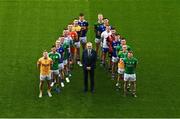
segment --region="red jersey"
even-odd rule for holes
[[[69,32],[69,34],[73,40],[77,40],[78,35],[77,32],[73,31]]]

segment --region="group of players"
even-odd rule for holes
[[[40,70],[40,81],[39,90],[40,88],[39,98],[41,98],[43,94],[43,85],[45,80],[47,80],[48,89],[47,92],[49,97],[52,97],[51,90],[53,89],[58,93],[60,93],[60,86],[63,87],[65,86],[65,80],[68,84],[70,82],[71,72],[74,66],[74,64],[78,64],[82,68],[82,64],[80,60],[80,47],[82,46],[83,51],[86,47],[87,38],[86,36],[88,29],[88,23],[84,18],[84,14],[80,13],[79,18],[80,19],[74,19],[72,23],[68,24],[68,25],[63,31],[62,35],[58,38],[54,44],[51,49],[51,52],[44,51],[43,53],[43,57],[42,57],[38,60],[37,65]]]
[[[119,34],[117,33],[115,28],[109,24],[109,19],[107,18],[103,18],[103,16],[102,14],[98,14],[98,19],[97,23],[94,24],[94,29],[96,36],[95,40],[96,46],[96,51],[99,56],[101,61],[101,65],[107,68],[110,72],[112,76],[112,80],[117,79],[116,87],[121,88],[123,88],[124,94],[126,96],[128,92],[132,92],[130,93],[134,96],[132,97],[137,97],[136,92],[136,75],[135,71],[137,63],[137,59],[133,57],[133,53],[131,48],[130,46],[126,44],[126,39]],[[109,58],[107,58],[107,56],[108,54]]]
[[[88,26],[89,26],[88,22],[84,19],[84,14],[80,13],[79,19],[74,19],[72,23],[71,23],[64,29],[62,34],[54,44],[51,49],[51,52],[44,51],[43,56],[37,61],[37,65],[40,70],[40,81],[39,90],[40,88],[39,98],[42,98],[43,92],[43,85],[46,79],[48,87],[47,93],[49,97],[52,97],[51,90],[54,89],[58,94],[60,91],[60,86],[63,87],[65,86],[65,80],[68,84],[70,82],[71,72],[75,64],[78,64],[81,68],[82,66],[80,55],[80,49],[81,45],[83,50],[86,48]],[[101,60],[101,65],[106,67],[107,65],[112,75],[112,79],[115,79],[117,73],[118,74],[116,86],[119,87],[123,87],[125,96],[129,89],[132,93],[135,98],[136,96],[136,77],[135,70],[137,62],[137,59],[133,57],[133,53],[131,47],[126,44],[126,39],[121,37],[120,34],[116,34],[116,29],[109,24],[109,20],[107,18],[103,18],[103,14],[98,14],[98,20],[96,24],[95,22],[94,29],[95,35],[96,51],[100,60]],[[108,53],[109,58],[106,57]],[[108,60],[110,62],[107,62],[107,58]]]

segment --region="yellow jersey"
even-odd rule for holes
[[[118,65],[119,70],[120,69],[124,69],[124,64],[123,60],[119,60]]]
[[[78,25],[79,26],[74,26],[72,27],[72,31],[76,31],[77,32],[81,31],[81,27]]]
[[[40,74],[43,75],[49,75],[51,71],[51,66],[53,62],[51,58],[48,57],[46,60],[44,57],[41,57],[38,61],[37,63],[40,67]]]

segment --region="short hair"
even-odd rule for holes
[[[57,39],[56,43],[60,43],[59,39],[58,41]]]
[[[115,33],[116,36],[120,35],[118,34],[120,33]]]
[[[79,16],[84,16],[84,14],[82,13],[80,13]]]
[[[73,22],[74,24],[74,22],[78,22],[78,20],[76,18]]]
[[[72,26],[74,25],[71,23],[67,25],[69,26],[67,27]]]
[[[92,47],[92,43],[91,42],[87,42],[86,46],[88,47],[88,46]]]
[[[52,48],[56,47],[53,43]]]
[[[128,53],[133,53],[133,51],[131,50],[129,50]]]
[[[71,21],[68,25],[68,26],[73,24]]]
[[[104,15],[102,13],[98,13],[98,15]]]
[[[115,27],[112,27],[111,30],[116,30]]]
[[[126,40],[127,39],[123,37],[122,40]]]
[[[108,18],[103,18],[104,21],[106,19],[109,20]]]

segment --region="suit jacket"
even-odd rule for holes
[[[86,69],[87,67],[91,67],[92,70],[95,69],[96,65],[97,56],[96,51],[92,49],[89,57],[88,55],[88,51],[89,50],[85,49],[82,54],[82,59],[83,69]]]

